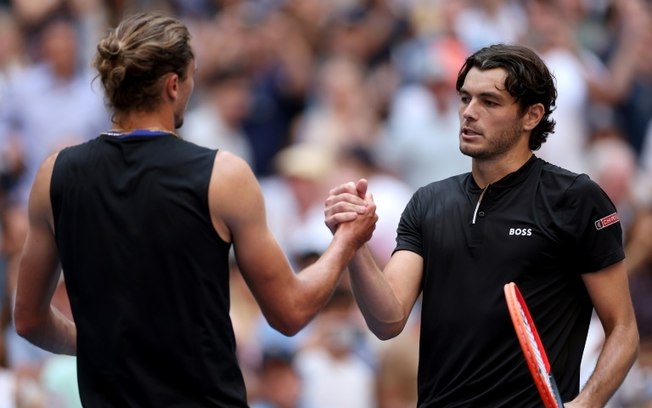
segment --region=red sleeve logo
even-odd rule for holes
[[[613,213],[613,214],[607,216],[601,219],[594,222],[594,223],[596,230],[600,230],[607,227],[620,221],[619,217],[617,213]]]

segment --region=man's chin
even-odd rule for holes
[[[483,152],[477,149],[474,149],[467,146],[460,146],[460,152],[464,155],[473,158],[480,158],[483,156]]]

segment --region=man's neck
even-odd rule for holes
[[[130,132],[139,129],[155,130],[174,133],[175,129],[173,115],[166,115],[159,112],[146,113],[142,112],[133,112],[120,116],[116,116],[113,129],[122,132]]]
[[[472,163],[472,175],[476,183],[479,187],[484,188],[488,185],[493,183],[514,172],[521,168],[533,155],[533,151],[529,151],[518,154],[510,153],[496,158],[486,159],[481,159],[473,158]]]

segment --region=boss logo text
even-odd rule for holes
[[[509,231],[509,235],[512,236],[531,236],[532,234],[532,229],[530,228],[510,228]]]

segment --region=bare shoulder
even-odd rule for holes
[[[215,162],[213,166],[213,177],[223,182],[232,182],[243,181],[247,179],[255,178],[253,171],[247,162],[240,157],[226,150],[219,150],[215,156]]]
[[[32,189],[33,193],[48,192],[49,195],[49,188],[52,175],[55,163],[58,156],[58,152],[53,154],[52,154],[44,160],[39,169],[35,179],[34,184]]]
[[[230,152],[221,150],[216,154],[211,180],[211,185],[219,187],[220,190],[225,189],[229,190],[233,189],[237,190],[243,188],[252,183],[257,184],[257,181],[252,169],[245,160]]]
[[[253,221],[258,219],[260,215],[264,216],[264,207],[262,193],[254,172],[246,161],[234,154],[227,151],[219,151],[215,159],[209,189],[209,205],[215,227],[223,238],[228,238],[233,230],[247,220]]]
[[[251,171],[250,167],[245,160],[235,154],[225,150],[219,150],[215,158],[215,167],[214,169],[218,171],[222,174],[227,174],[233,172],[237,174],[243,171],[247,170]]]
[[[57,158],[59,154],[59,152],[55,152],[46,158],[42,164],[39,172],[44,172],[47,174],[51,175],[52,172]]]
[[[54,167],[58,153],[54,153],[44,160],[39,169],[33,184],[30,194],[28,207],[29,209],[29,216],[31,221],[47,221],[48,224],[53,225],[52,208],[50,198],[50,186]]]

